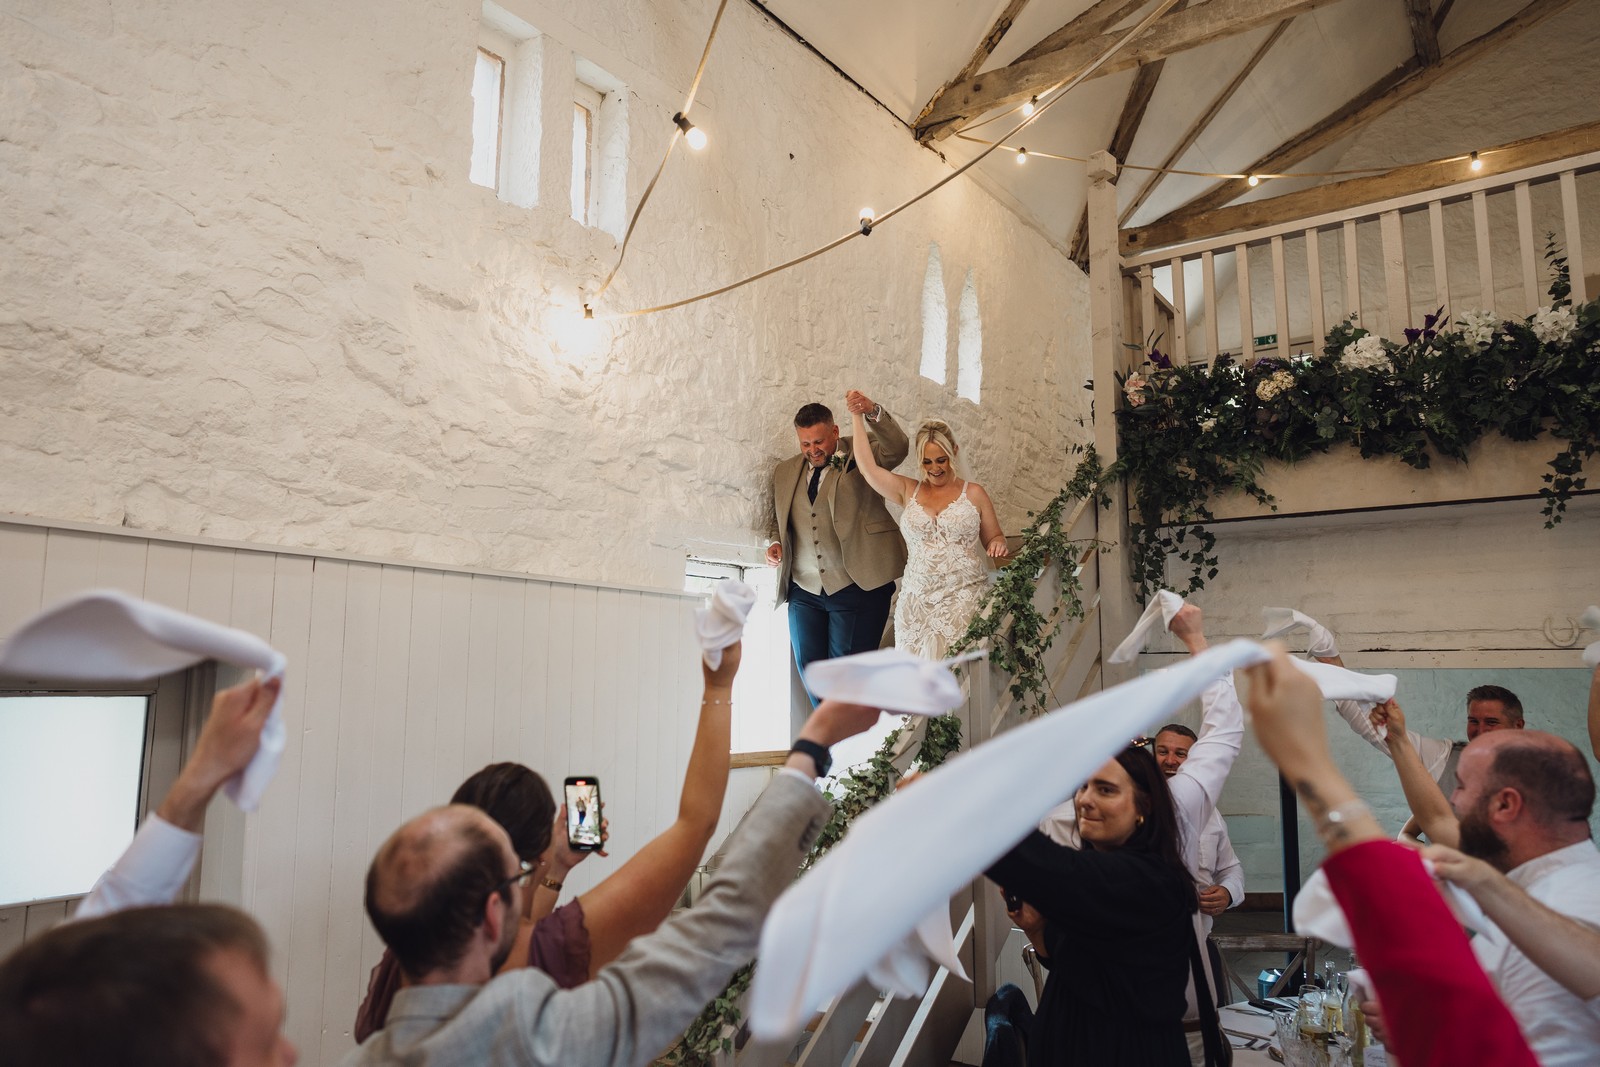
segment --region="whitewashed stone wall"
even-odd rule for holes
[[[577,308],[614,260],[616,240],[568,217],[569,111],[558,98],[576,53],[629,86],[629,209],[652,174],[703,43],[715,4],[629,0],[504,5],[547,35],[538,206],[514,207],[468,181],[471,68],[481,12],[474,0],[284,4],[72,3],[20,0],[0,15],[0,91],[7,122],[0,181],[6,254],[0,261],[0,510],[251,542],[604,580],[677,585],[685,550],[755,559],[770,462],[794,449],[789,419],[798,405],[859,387],[908,420],[940,415],[955,425],[974,477],[990,485],[1009,531],[1062,482],[1066,440],[1086,437],[1087,309],[1084,277],[1047,242],[975,185],[961,179],[874,234],[797,270],[710,302],[659,316],[605,323],[583,338]],[[890,116],[748,5],[730,4],[693,117],[713,138],[705,153],[678,155],[662,179],[602,312],[648,305],[716,286],[815,246],[851,227],[862,205],[884,210],[949,172]],[[949,308],[972,270],[983,324],[983,403],[956,399],[955,322],[947,324],[948,385],[918,379],[923,281],[931,243],[940,245]]]

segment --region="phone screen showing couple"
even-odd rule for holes
[[[600,796],[598,782],[593,778],[568,778],[565,783],[566,829],[570,847],[583,851],[591,851],[599,849],[602,843]]]

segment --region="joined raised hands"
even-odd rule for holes
[[[857,414],[866,415],[875,410],[877,406],[873,401],[858,390],[849,390],[845,395],[845,404],[848,411],[853,415]]]

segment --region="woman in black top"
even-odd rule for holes
[[[1129,747],[1101,768],[1074,796],[1082,849],[1062,847],[1035,830],[987,872],[1008,894],[1032,905],[1045,920],[1043,943],[1035,946],[1051,968],[1028,1039],[1027,1058],[1030,1067],[1182,1067],[1190,1062],[1183,1024],[1195,937],[1192,918],[1198,907],[1195,886],[1181,858],[1178,825],[1166,782],[1150,752]]]

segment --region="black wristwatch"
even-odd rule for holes
[[[810,740],[801,738],[796,740],[789,751],[793,753],[800,753],[809,757],[813,760],[816,770],[816,777],[825,777],[831,768],[832,760],[831,754],[828,748]]]

